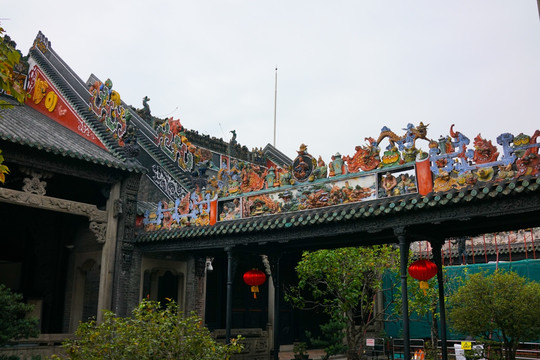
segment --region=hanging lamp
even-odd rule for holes
[[[251,286],[251,291],[253,294],[254,299],[258,298],[257,297],[256,295],[259,291],[259,290],[258,286],[263,285],[266,280],[266,274],[262,271],[254,268],[244,273],[243,278],[244,281],[247,285]]]
[[[421,259],[414,262],[409,266],[408,271],[410,276],[420,281],[420,288],[424,291],[424,295],[426,294],[426,290],[430,287],[429,286],[427,281],[432,278],[437,274],[437,268],[436,264],[429,260]]]

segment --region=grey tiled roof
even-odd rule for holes
[[[11,108],[0,108],[0,139],[14,143],[34,148],[55,154],[87,161],[93,163],[124,170],[141,172],[145,170],[137,162],[119,159],[111,153],[103,149],[30,107],[23,105],[19,105],[12,99],[3,95],[1,99],[15,105]]]
[[[293,160],[288,157],[272,145],[271,144],[267,144],[263,150],[263,152],[269,159],[273,161],[277,164],[281,166],[287,166],[292,165],[293,161]]]

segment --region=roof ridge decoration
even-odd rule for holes
[[[125,147],[131,145],[135,145],[136,139],[135,130],[130,123],[131,115],[129,108],[125,108],[122,104],[120,95],[117,91],[112,89],[113,85],[112,80],[108,79],[103,83],[96,81],[90,86],[89,90],[90,94],[89,109],[96,115],[99,120],[106,128],[121,147]]]
[[[149,104],[150,98],[146,95],[143,99],[143,109],[137,109],[132,106],[133,113],[142,120],[144,124],[150,126],[157,134],[154,139],[154,143],[162,150],[164,154],[184,172],[192,171],[202,159],[202,161],[211,160],[211,153],[222,154],[236,159],[258,164],[263,165],[265,162],[260,150],[253,149],[250,153],[246,146],[242,146],[236,142],[236,131],[232,130],[233,135],[231,140],[227,143],[221,139],[214,138],[183,127],[179,120],[172,117],[162,119],[152,116]],[[219,166],[214,169],[219,171]]]
[[[191,171],[194,166],[194,153],[196,149],[186,137],[185,130],[179,119],[174,119],[171,117],[155,128],[156,132],[155,145],[161,149],[165,155],[174,162],[184,171]]]
[[[31,48],[32,49],[37,49],[43,53],[43,55],[47,53],[51,45],[51,44],[47,37],[40,31],[39,31],[35,39]]]
[[[480,134],[476,136],[473,144],[475,149],[466,149],[470,142],[469,138],[458,131],[453,131],[453,124],[450,128],[450,136],[441,137],[438,142],[431,141],[429,155],[431,163],[430,169],[435,177],[434,186],[434,191],[447,191],[451,189],[459,189],[468,185],[474,185],[478,182],[500,181],[528,175],[536,176],[540,175],[540,157],[538,153],[540,143],[535,142],[540,135],[540,130],[536,130],[532,137],[521,133],[517,137],[507,132],[497,136],[497,143],[503,147],[503,156],[498,160],[499,152],[492,142],[482,138]]]
[[[404,136],[399,137],[384,126],[376,142],[373,138],[366,138],[368,145],[356,148],[355,156],[342,158],[337,152],[327,166],[321,158],[317,161],[307,153],[307,146],[302,144],[293,165],[287,169],[267,169],[235,163],[223,165],[217,177],[210,178],[205,189],[197,188],[198,197],[213,199],[210,203],[210,221],[234,220],[249,217],[276,214],[386,198],[400,198],[417,193],[424,198],[422,204],[452,204],[450,192],[479,185],[483,187],[482,193],[493,184],[510,182],[526,177],[538,177],[540,173],[540,158],[538,151],[540,144],[536,143],[540,130],[529,136],[522,133],[515,137],[507,132],[496,139],[503,148],[503,157],[497,161],[499,153],[494,145],[479,135],[475,138],[474,149],[467,149],[468,138],[450,128],[450,136],[436,141],[427,138],[427,126],[421,123],[418,127],[408,124]],[[154,222],[147,230],[154,230],[162,228],[175,228],[190,224],[186,221],[179,223],[172,221],[166,224]],[[429,154],[415,147],[416,139],[423,139],[429,142]],[[380,142],[388,138],[389,144],[381,157]],[[147,213],[145,217],[159,218],[159,214]],[[170,208],[166,212],[176,213],[178,209]],[[432,193],[449,193],[446,197]],[[506,196],[511,191],[501,192],[496,192]],[[397,207],[392,200],[389,206]],[[190,202],[189,198],[178,201]],[[447,201],[439,202],[444,197]]]

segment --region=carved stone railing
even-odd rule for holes
[[[65,353],[61,344],[66,340],[75,338],[73,334],[41,334],[35,338],[21,339],[9,342],[8,346],[0,347],[0,358],[32,359],[37,358],[42,359],[49,358],[54,355],[64,355]]]
[[[105,242],[105,237],[107,221],[107,211],[100,210],[94,205],[47,196],[34,194],[27,192],[3,188],[0,188],[0,202],[8,203],[36,208],[41,209],[83,216],[88,218],[90,222],[89,228],[95,235],[98,242],[101,243]]]

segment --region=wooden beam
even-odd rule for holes
[[[0,188],[0,202],[9,203],[29,207],[77,215],[88,217],[91,222],[107,222],[107,211],[99,210],[96,205],[57,198],[4,188]]]

